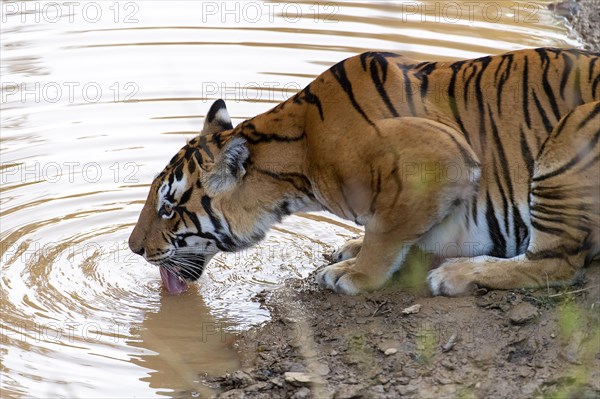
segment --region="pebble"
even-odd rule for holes
[[[526,324],[535,318],[538,314],[538,309],[530,303],[526,302],[522,302],[514,307],[508,314],[509,318],[512,324],[519,325]]]
[[[320,363],[310,369],[316,374],[320,376],[325,376],[329,374],[330,372],[330,367],[326,364]]]
[[[245,391],[249,392],[253,392],[265,390],[270,387],[270,384],[269,384],[265,382],[258,382],[245,388]]]
[[[256,381],[249,374],[243,371],[239,370],[232,373],[231,378],[232,383],[233,382],[234,386],[243,387],[253,384]]]
[[[310,397],[311,397],[311,392],[309,388],[303,387],[299,389],[292,395],[291,399],[306,399]]]
[[[229,391],[228,391],[221,394],[218,398],[221,399],[243,399],[246,397],[243,390],[239,389],[234,389]]]
[[[384,353],[386,356],[390,356],[395,354],[399,351],[398,350],[397,348],[389,348],[385,350]]]
[[[298,372],[285,372],[284,377],[285,381],[290,384],[296,386],[309,386],[313,380],[312,375],[308,373]]]
[[[409,395],[417,391],[418,387],[414,385],[409,385],[411,384],[407,385],[401,385],[396,387],[396,389],[401,396],[404,396]]]
[[[363,395],[359,392],[363,389],[363,385],[342,385],[336,392],[334,396],[335,399],[348,399],[359,398]]]
[[[421,304],[416,304],[402,310],[402,314],[407,315],[411,314],[415,314],[419,312],[422,306]]]

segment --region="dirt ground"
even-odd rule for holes
[[[222,392],[218,398],[345,398],[599,398],[600,392],[600,265],[595,264],[588,268],[581,284],[561,289],[502,291],[478,291],[475,296],[455,298],[430,297],[425,286],[400,287],[398,281],[408,278],[401,273],[394,284],[380,292],[354,297],[343,296],[319,289],[311,278],[287,281],[284,287],[273,292],[260,294],[256,299],[271,311],[273,317],[271,321],[244,334],[237,342],[245,366],[243,370],[217,377],[206,377],[206,383]]]
[[[597,262],[586,270],[582,281],[577,285],[560,289],[550,288],[537,290],[497,291],[480,290],[473,296],[457,298],[431,297],[424,283],[424,272],[417,266],[409,267],[397,276],[392,284],[382,291],[355,297],[342,296],[317,288],[312,275],[303,280],[288,280],[281,289],[259,294],[255,299],[272,312],[272,320],[243,334],[235,343],[243,359],[245,369],[221,376],[203,376],[206,384],[214,388],[222,399],[261,398],[334,398],[339,399],[362,398],[545,398],[600,398],[600,266]],[[567,17],[589,49],[600,51],[600,0],[564,2],[562,8],[576,2]]]

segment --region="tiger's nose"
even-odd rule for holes
[[[138,255],[143,256],[145,251],[144,247],[140,244],[135,243],[130,236],[129,242],[128,242],[130,250],[134,253]]]

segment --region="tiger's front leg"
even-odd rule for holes
[[[338,216],[347,218],[351,215],[365,225],[365,235],[362,242],[350,242],[339,255],[340,262],[325,267],[318,271],[316,278],[320,285],[340,293],[353,295],[381,288],[402,265],[413,244],[417,243],[424,235],[472,197],[478,186],[480,171],[479,163],[476,156],[460,132],[446,125],[422,118],[401,117],[377,121],[377,127],[387,141],[371,140],[360,143],[361,151],[376,154],[368,164],[364,164],[364,160],[356,155],[360,151],[350,152],[344,161],[348,164],[363,166],[353,168],[344,173],[342,168],[333,167],[320,169],[319,179],[327,180],[322,186],[321,197],[329,199],[328,209],[340,209]],[[457,169],[462,172],[450,178],[446,172]],[[356,253],[356,257],[344,258]]]
[[[319,285],[339,293],[351,295],[372,291],[382,287],[395,271],[399,269],[413,244],[413,240],[406,240],[395,234],[383,234],[371,233],[367,230],[362,243],[362,247],[356,257],[346,259],[325,267],[318,271],[316,278]],[[352,244],[356,250],[356,241]]]

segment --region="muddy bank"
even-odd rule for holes
[[[571,0],[549,5],[557,16],[566,18],[573,30],[573,34],[579,38],[583,44],[584,48],[591,51],[600,52],[600,0]]]
[[[242,371],[206,379],[207,384],[221,391],[220,398],[452,398],[597,398],[600,394],[600,268],[595,264],[586,271],[585,283],[563,290],[549,289],[534,291],[480,291],[476,296],[457,298],[430,297],[425,287],[390,287],[380,292],[356,297],[341,296],[319,289],[312,278],[287,281],[283,288],[257,297],[273,314],[273,320],[242,335],[237,344],[245,367]]]

